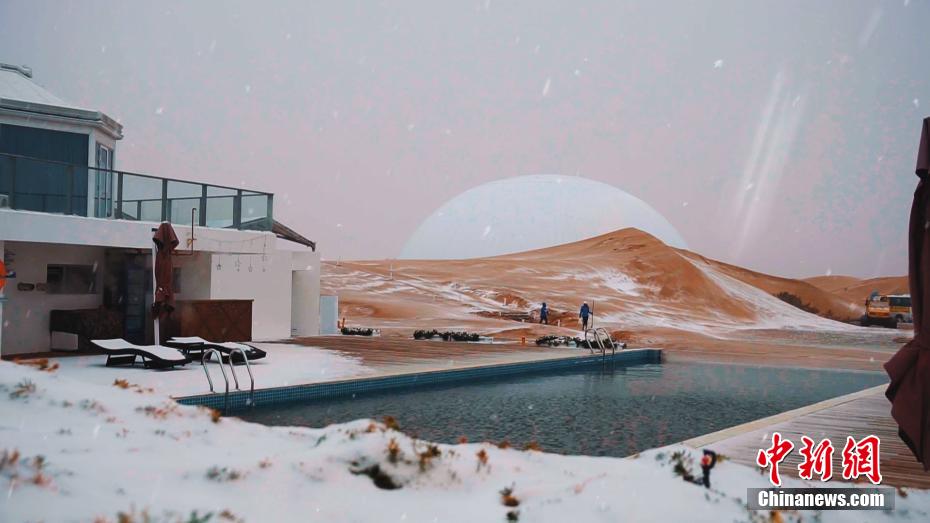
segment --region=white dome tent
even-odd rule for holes
[[[462,259],[493,256],[536,249],[573,242],[629,227],[637,228],[654,236],[672,247],[687,248],[685,241],[672,224],[648,204],[624,191],[608,184],[575,176],[547,175],[527,175],[489,182],[465,191],[445,203],[423,222],[407,241],[399,258],[406,259]]]

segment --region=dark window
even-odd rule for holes
[[[0,195],[4,195],[10,200],[9,205],[17,209],[87,215],[88,163],[88,135],[5,124],[0,124],[0,153],[4,153],[38,159],[15,158],[0,156]],[[52,163],[41,160],[49,160],[62,163]]]
[[[96,272],[94,266],[90,265],[48,265],[47,270],[46,283],[47,287],[46,292],[50,294],[94,294],[96,291]]]
[[[911,307],[911,299],[908,297],[897,297],[895,298],[891,298],[891,306],[898,307]]]

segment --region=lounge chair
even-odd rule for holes
[[[169,347],[158,345],[143,346],[134,344],[122,339],[112,339],[90,340],[92,344],[101,349],[107,354],[106,366],[127,365],[134,365],[137,357],[141,357],[145,368],[168,368],[188,363],[189,359],[179,350]]]
[[[232,352],[236,349],[242,349],[250,362],[259,359],[264,358],[268,353],[251,345],[237,342],[211,342],[197,336],[191,337],[174,337],[165,342],[170,346],[182,351],[191,358],[193,353],[201,356],[206,349],[215,349],[220,352],[223,358],[224,362],[228,362],[231,354],[233,364],[244,363],[240,352]]]

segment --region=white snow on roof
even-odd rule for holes
[[[38,84],[20,72],[2,64],[0,68],[0,101],[15,101],[69,109],[90,112],[97,112],[67,102]]]
[[[0,63],[0,109],[9,109],[67,118],[74,118],[102,123],[117,139],[121,137],[122,126],[110,117],[100,111],[82,107],[66,101],[54,94],[35,82],[21,67]]]

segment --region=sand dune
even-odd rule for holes
[[[794,328],[831,331],[857,328],[822,316],[845,320],[859,317],[862,298],[850,299],[809,282],[770,276],[712,260],[692,252],[669,247],[651,235],[634,229],[626,229],[569,244],[516,254],[465,260],[388,260],[324,263],[322,282],[324,293],[340,297],[340,312],[351,323],[393,331],[417,328],[450,328],[533,336],[541,333],[578,332],[577,311],[583,300],[593,305],[598,323],[615,331],[638,332],[673,329],[713,335],[738,329],[771,329]],[[534,325],[534,315],[543,300],[550,305],[553,324],[561,320],[562,328]],[[823,315],[810,314],[774,296],[781,292],[791,293]]]
[[[804,281],[831,293],[843,299],[857,303],[860,308],[866,298],[874,291],[884,294],[908,294],[908,276],[884,277],[865,279],[860,279],[855,277],[835,275],[837,276],[824,276],[808,278]]]

